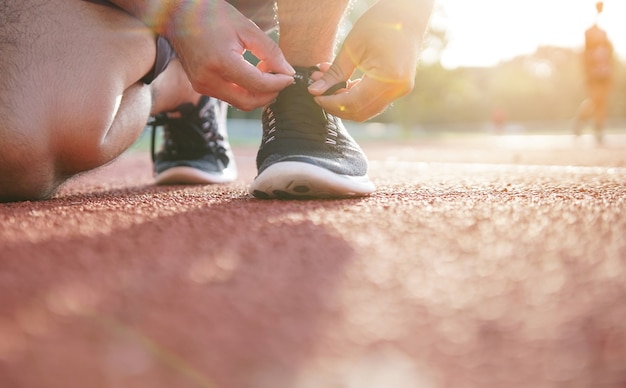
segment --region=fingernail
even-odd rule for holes
[[[322,93],[327,89],[326,84],[326,82],[322,79],[316,81],[308,87],[311,92],[317,92]]]

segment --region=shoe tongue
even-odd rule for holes
[[[305,108],[307,110],[321,110],[321,108],[315,103],[314,98],[308,91],[308,85],[302,81],[297,81],[281,91],[278,96],[275,102],[281,105],[289,106],[298,108],[299,107]]]
[[[310,73],[315,69],[304,69],[304,72],[297,68],[296,69],[298,76],[294,76],[295,82],[280,92],[277,98],[272,105],[272,109],[275,115],[280,118],[280,126],[292,130],[301,131],[311,133],[321,132],[326,133],[326,129],[327,117],[323,110],[315,101],[313,96],[308,92],[309,78]]]

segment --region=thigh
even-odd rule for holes
[[[120,151],[107,145],[107,138],[119,116],[123,116],[124,125],[134,130],[136,134],[126,135],[120,134],[120,144],[128,144],[144,126],[149,113],[149,90],[138,81],[152,68],[155,56],[155,37],[143,24],[123,11],[79,0],[52,1],[48,0],[0,0],[0,119],[0,195],[10,187],[17,187],[14,197],[27,196],[35,198],[51,191],[58,183],[71,174],[93,168],[112,159]],[[137,106],[134,116],[120,113],[125,106]]]
[[[115,117],[125,91],[149,71],[154,62],[155,50],[154,36],[142,23],[120,10],[78,0],[53,1],[45,0],[10,0],[2,2],[0,18],[0,69],[0,89],[2,93],[0,100],[0,138],[4,148],[19,141],[31,139],[32,147],[45,145],[49,154],[72,152],[71,146],[93,147],[102,140]]]

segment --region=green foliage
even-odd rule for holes
[[[449,70],[438,64],[422,65],[418,70],[414,90],[407,96],[396,102],[393,107],[377,119],[381,121],[396,121],[406,125],[458,123],[465,122],[487,122],[495,110],[505,111],[507,119],[515,121],[550,120],[565,120],[571,118],[585,96],[584,83],[580,53],[571,49],[555,47],[541,47],[533,55],[521,56],[491,68],[464,68]],[[618,62],[618,69],[615,79],[609,115],[615,118],[622,118],[626,116],[626,64]]]

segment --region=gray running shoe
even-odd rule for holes
[[[151,123],[152,128],[151,151],[154,168],[155,180],[157,184],[215,184],[233,182],[237,176],[237,169],[227,136],[226,127],[226,120],[227,104],[214,98],[202,96],[197,106],[190,103],[181,105],[175,111],[158,114]],[[155,153],[155,138],[158,127],[162,127],[164,140],[162,148],[159,152]]]
[[[359,146],[349,134],[338,117],[328,114],[317,104],[307,89],[311,82],[310,75],[316,68],[296,68],[295,83],[281,91],[276,99],[262,110],[263,134],[256,161],[258,174],[248,190],[251,194],[260,199],[327,198],[363,196],[372,193],[376,189],[367,176],[368,164],[367,158]]]

